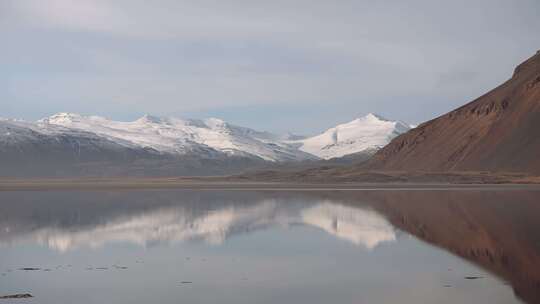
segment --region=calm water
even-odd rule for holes
[[[33,299],[0,300],[0,303],[312,303],[534,303],[540,299],[540,191],[380,191],[368,192],[203,191],[160,191],[78,192],[0,192],[0,295],[32,293]]]

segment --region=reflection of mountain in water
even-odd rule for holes
[[[144,246],[165,243],[171,243],[195,240],[202,240],[211,244],[222,244],[229,236],[275,227],[288,227],[294,225],[305,225],[319,228],[336,237],[371,250],[382,242],[395,240],[395,234],[391,225],[381,216],[373,211],[360,208],[343,206],[327,201],[297,204],[289,204],[270,199],[243,205],[225,204],[215,209],[202,210],[198,208],[194,210],[194,205],[190,207],[181,204],[167,207],[159,207],[134,214],[113,217],[100,224],[79,227],[75,225],[66,226],[44,225],[37,229],[10,234],[3,238],[3,242],[36,242],[62,252],[85,246],[95,248],[111,242],[128,242]],[[12,230],[8,225],[3,229]]]
[[[360,200],[384,215],[396,228],[416,236],[420,239],[468,260],[484,268],[511,283],[517,296],[529,303],[540,303],[540,191],[513,191],[386,191],[357,194],[342,194],[333,198],[356,206]]]
[[[197,240],[219,245],[232,236],[270,228],[303,225],[320,229],[338,238],[369,249],[383,242],[395,240],[395,230],[404,231],[482,267],[511,283],[517,296],[529,303],[540,303],[540,191],[468,191],[407,191],[345,192],[233,192],[161,191],[107,192],[40,192],[32,193],[0,192],[0,246],[15,243],[40,243],[60,251],[87,246],[98,247],[111,242],[129,242],[143,246]]]
[[[337,237],[351,242],[357,245],[361,245],[369,249],[372,249],[382,242],[387,241],[394,241],[396,238],[393,227],[389,224],[387,220],[373,211],[339,205],[327,202],[301,211],[302,222],[306,224],[316,226]]]

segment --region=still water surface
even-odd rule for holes
[[[157,191],[86,191],[0,192],[0,295],[31,293],[35,298],[2,301],[21,303],[513,303],[534,303],[539,299],[540,279],[540,191],[394,191],[356,192],[218,191],[161,190]]]

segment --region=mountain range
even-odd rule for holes
[[[246,175],[244,179],[272,181],[325,182],[438,182],[465,183],[540,183],[540,50],[535,55],[525,61],[516,68],[511,78],[499,86],[467,104],[400,134],[366,160],[345,166],[322,166],[293,171],[264,170]]]
[[[100,175],[123,174],[148,175],[208,175],[236,173],[247,169],[264,167],[273,164],[312,162],[347,157],[354,159],[354,155],[370,156],[400,134],[411,128],[404,123],[388,120],[372,113],[345,124],[339,125],[313,137],[273,134],[231,124],[219,119],[213,118],[200,120],[150,116],[146,115],[134,121],[128,122],[115,121],[99,116],[85,116],[74,113],[59,113],[35,122],[7,119],[0,120],[0,162],[3,168],[2,175],[30,175],[37,172],[41,175],[62,175],[71,174]]]
[[[261,172],[250,176],[279,179],[324,180],[388,180],[388,173],[405,172],[410,175],[415,172],[427,172],[433,178],[433,173],[456,174],[456,172],[482,173],[474,178],[485,179],[484,173],[540,175],[540,60],[540,51],[516,68],[511,78],[496,88],[467,104],[413,128],[405,123],[387,120],[373,113],[334,127],[314,136],[279,135],[234,125],[215,118],[201,120],[146,116],[130,122],[119,122],[96,116],[87,116],[71,113],[59,113],[35,122],[6,119],[0,119],[0,176],[40,175],[53,176],[81,174],[85,176],[149,176],[228,175],[246,171],[277,168],[278,174]],[[391,180],[403,180],[407,176],[393,174]],[[329,166],[340,162],[350,165],[342,168]],[[287,175],[278,173],[282,169],[289,169]]]

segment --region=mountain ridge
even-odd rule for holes
[[[362,117],[357,118],[347,123],[340,124],[317,135],[289,142],[300,144],[299,149],[317,156],[323,159],[331,159],[364,152],[370,154],[386,145],[396,136],[409,130],[410,126],[400,121],[392,121],[376,114],[370,113]]]
[[[537,53],[516,67],[511,78],[499,86],[476,99],[439,117],[426,122],[404,134],[397,137],[388,145],[379,151],[363,168],[373,170],[434,171],[498,171],[540,173],[540,101],[540,52]]]
[[[59,125],[68,128],[83,130],[101,135],[113,139],[120,139],[128,141],[142,147],[149,147],[161,152],[180,155],[206,148],[216,150],[231,155],[241,155],[260,158],[266,161],[278,161],[303,160],[312,158],[311,156],[299,151],[272,138],[268,134],[250,129],[233,125],[219,119],[211,118],[202,120],[190,119],[181,119],[169,117],[161,117],[146,115],[136,120],[129,122],[114,121],[98,116],[84,116],[72,113],[59,113],[38,121],[46,127],[50,125]]]
[[[223,175],[236,174],[246,170],[255,170],[263,168],[304,168],[319,165],[337,164],[342,165],[367,160],[379,147],[376,143],[354,150],[358,143],[351,141],[345,144],[353,146],[336,161],[325,162],[322,157],[302,150],[300,142],[310,138],[291,134],[279,135],[234,125],[217,118],[199,119],[183,119],[145,115],[136,120],[125,122],[112,120],[99,116],[87,116],[75,113],[61,112],[34,122],[12,119],[0,119],[0,164],[2,168],[1,176],[31,176],[34,171],[39,171],[39,176],[62,176],[79,175],[116,176],[133,174],[147,176]],[[382,128],[382,138],[388,141],[393,131]],[[379,121],[374,115],[367,115],[364,120],[373,119]],[[362,135],[363,129],[358,127],[354,133]],[[384,124],[393,124],[386,120]]]
[[[408,130],[410,126],[400,121],[392,121],[372,113],[366,115],[336,126],[314,136],[303,136],[290,133],[280,135],[235,125],[218,118],[196,119],[181,119],[173,117],[162,117],[146,114],[134,121],[116,121],[100,116],[90,115],[86,116],[77,113],[61,112],[39,120],[34,123],[20,120],[3,119],[3,121],[30,128],[35,131],[48,133],[57,132],[60,127],[67,132],[78,130],[98,135],[121,144],[153,149],[161,153],[181,154],[198,150],[189,151],[190,147],[204,146],[227,154],[248,155],[261,158],[266,161],[296,161],[338,158],[363,152],[370,154],[384,146],[394,137]],[[327,142],[329,138],[334,142]]]

